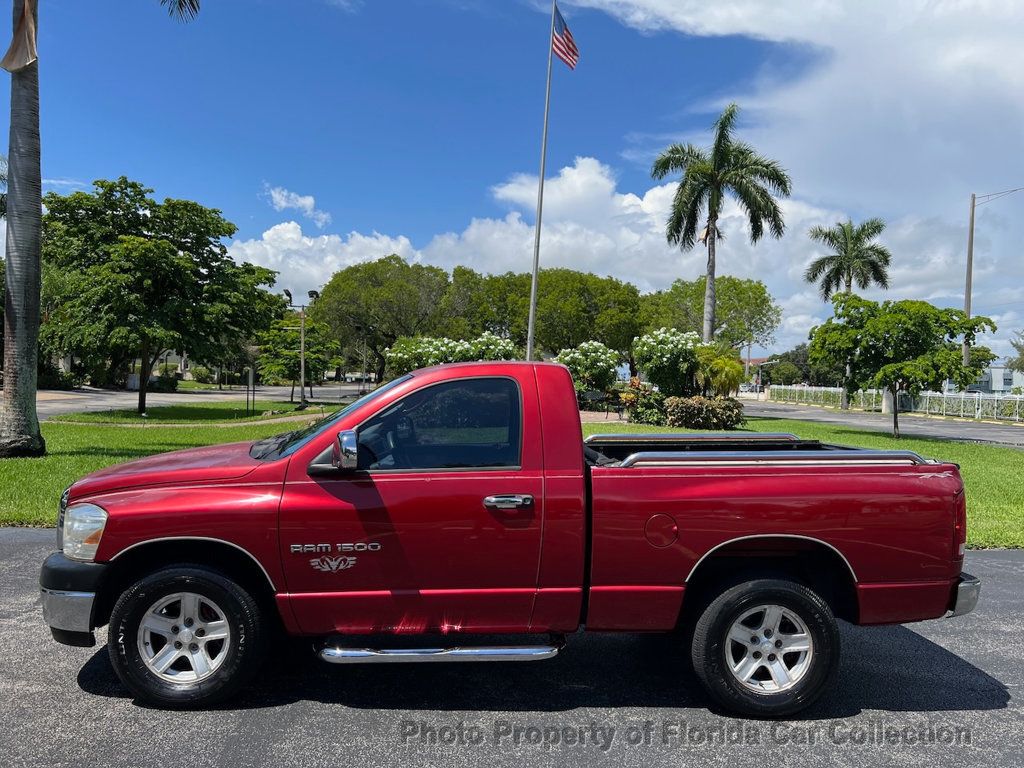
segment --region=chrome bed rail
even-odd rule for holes
[[[618,465],[623,468],[669,466],[677,467],[694,466],[768,466],[772,465],[831,466],[845,466],[920,465],[934,463],[911,451],[879,451],[864,449],[849,449],[834,451],[824,450],[771,452],[767,451],[667,452],[639,452],[631,454]]]
[[[593,434],[584,439],[584,443],[588,444],[593,442],[604,443],[654,442],[676,443],[685,442],[699,443],[704,442],[760,442],[798,441],[800,438],[791,433],[746,433],[738,434],[734,432],[711,432],[707,433],[623,433]]]

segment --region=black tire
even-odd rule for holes
[[[108,649],[113,668],[124,685],[141,701],[165,708],[200,708],[214,704],[232,696],[248,682],[261,665],[266,652],[269,633],[258,601],[243,588],[220,572],[200,565],[184,565],[159,570],[136,582],[123,592],[113,607],[109,626]],[[205,679],[180,683],[164,680],[150,670],[139,649],[138,633],[140,624],[147,611],[161,598],[178,592],[190,592],[211,600],[222,610],[231,634],[231,641],[221,650],[225,655],[218,667]]]
[[[838,671],[840,652],[840,639],[836,620],[827,603],[816,593],[799,583],[778,579],[759,579],[739,584],[723,592],[706,607],[695,625],[691,645],[691,655],[695,673],[711,697],[726,710],[745,716],[760,718],[776,718],[791,715],[809,706],[830,687]],[[811,638],[813,651],[805,671],[792,687],[786,690],[766,692],[752,690],[738,680],[729,665],[732,658],[742,659],[744,649],[728,640],[729,630],[744,614],[761,605],[778,605],[792,612],[804,623]],[[759,675],[769,677],[770,673],[765,669]]]

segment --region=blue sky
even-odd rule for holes
[[[416,240],[463,225],[470,216],[502,213],[486,189],[515,172],[534,169],[538,162],[548,21],[545,12],[521,2],[460,3],[441,0],[384,1],[344,7],[321,0],[207,2],[195,24],[172,23],[155,1],[70,3],[42,17],[44,176],[84,181],[126,174],[155,188],[158,195],[192,197],[223,209],[245,235],[257,234],[280,218],[259,195],[265,182],[316,197],[318,207],[330,213],[336,229],[401,231]],[[788,66],[791,58],[782,46],[739,38],[682,42],[677,34],[639,35],[601,12],[565,9],[583,50],[584,64],[574,73],[556,60],[548,165],[558,169],[580,154],[611,159],[625,186],[640,187],[649,181],[647,161],[621,159],[634,134],[671,133],[704,126],[709,118],[686,113],[684,106],[743,80],[770,58]],[[662,72],[638,88],[633,71]],[[706,66],[709,57],[722,58],[723,65]]]
[[[548,30],[547,7],[531,0],[207,0],[196,22],[172,22],[155,0],[43,3],[40,28],[44,176],[56,192],[123,174],[152,186],[158,196],[187,197],[221,209],[239,228],[231,253],[281,270],[281,287],[314,288],[341,266],[392,252],[448,267],[461,262],[487,272],[529,268]],[[672,186],[651,181],[648,171],[653,154],[672,140],[707,141],[707,128],[722,104],[735,98],[744,109],[743,136],[782,162],[795,177],[784,240],[749,247],[739,215],[726,216],[720,273],[763,278],[786,310],[777,348],[798,342],[830,312],[799,276],[816,251],[805,235],[810,225],[878,215],[891,223],[885,238],[896,255],[892,294],[961,304],[967,195],[1024,185],[1021,33],[1024,27],[1020,9],[906,1],[897,11],[881,0],[808,6],[795,0],[765,4],[747,0],[565,0],[560,4],[583,55],[575,73],[555,60],[543,261],[633,280],[646,291],[701,274],[703,255],[669,249],[661,233]],[[1024,325],[1024,269],[1017,244],[1024,237],[1024,195],[995,202],[978,217],[978,309],[999,315],[998,349],[1006,351],[1005,332]]]

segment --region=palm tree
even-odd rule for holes
[[[885,228],[885,224],[881,219],[873,218],[855,226],[852,221],[838,222],[832,227],[816,226],[809,231],[809,238],[828,247],[833,253],[818,258],[809,265],[805,273],[805,280],[809,283],[820,283],[820,295],[826,301],[841,289],[848,293],[852,293],[854,283],[863,290],[873,283],[883,288],[889,288],[888,271],[892,256],[887,248],[872,241],[880,235]]]
[[[11,73],[11,98],[6,209],[7,220],[3,368],[3,399],[0,411],[0,457],[37,456],[45,453],[45,443],[40,432],[36,408],[37,369],[41,276],[41,183],[38,60]],[[200,0],[159,0],[173,16],[185,21],[192,19],[199,12]],[[38,30],[38,0],[13,0],[13,28],[16,34],[26,10],[26,2]]]
[[[736,199],[749,222],[751,243],[755,243],[763,236],[766,225],[773,237],[780,238],[785,230],[782,213],[776,198],[790,195],[791,182],[787,173],[777,162],[756,153],[753,147],[735,139],[733,134],[738,111],[737,104],[730,104],[714,124],[714,143],[709,150],[689,144],[673,144],[658,156],[652,167],[652,176],[659,180],[677,171],[683,174],[676,192],[666,230],[668,242],[690,250],[698,240],[707,247],[708,252],[702,337],[705,342],[713,341],[715,318],[716,241],[722,238],[718,223],[724,201],[729,194]],[[702,219],[705,226],[698,232]]]

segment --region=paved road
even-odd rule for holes
[[[57,391],[47,390],[39,392],[37,398],[37,409],[40,419],[48,419],[72,412],[133,408],[138,404],[138,394],[134,392],[84,389],[71,391]],[[147,406],[168,405],[204,401],[245,400],[245,389],[219,391],[215,390],[203,391],[191,390],[173,393],[147,393]],[[361,387],[357,384],[314,387],[315,401],[335,402],[342,397],[349,397],[357,393]],[[256,395],[259,400],[289,400],[291,388],[287,386],[278,387],[262,386],[257,388]]]
[[[555,660],[531,664],[399,665],[388,667],[330,667],[301,652],[272,664],[255,688],[229,708],[196,713],[156,711],[133,703],[114,677],[104,648],[76,649],[55,645],[41,621],[36,582],[38,565],[53,545],[53,531],[0,529],[0,762],[5,766],[301,766],[490,765],[644,766],[696,764],[766,766],[966,765],[1015,767],[1024,764],[1024,669],[1019,648],[1024,637],[1024,551],[969,552],[968,568],[985,580],[982,602],[973,615],[903,627],[843,628],[844,655],[838,688],[799,720],[776,724],[735,720],[713,712],[685,669],[681,650],[667,636],[573,636],[565,653]],[[690,735],[662,744],[665,726]],[[646,721],[652,722],[651,743],[643,744]],[[437,743],[457,738],[460,727],[467,743]],[[888,727],[898,743],[884,743]],[[943,738],[960,738],[961,744],[941,744]]]
[[[901,435],[1000,444],[1024,449],[1024,424],[1000,424],[925,417],[908,414],[900,414],[899,419]],[[852,411],[845,412],[818,407],[751,400],[744,399],[744,410],[747,415],[812,421],[882,432],[891,433],[892,420],[890,415]]]

